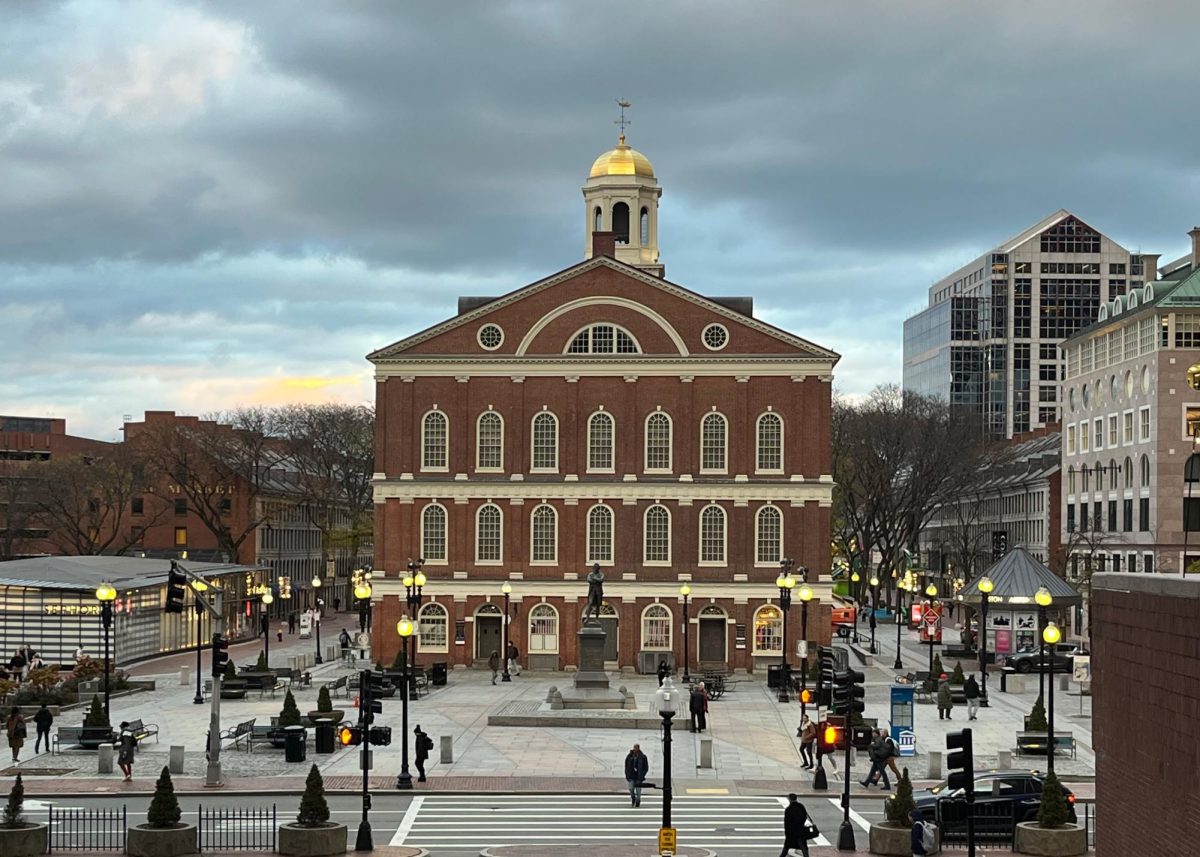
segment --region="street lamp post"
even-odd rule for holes
[[[929,668],[930,680],[936,683],[938,676],[933,676],[934,641],[934,637],[931,625],[926,624],[928,638],[929,654]],[[936,597],[938,593],[938,588],[934,583],[930,582],[925,589],[925,593],[930,600],[929,608],[934,606]]]
[[[401,768],[396,784],[397,789],[410,790],[414,787],[409,767],[408,701],[409,695],[409,666],[407,662],[407,648],[408,640],[412,638],[414,627],[413,623],[406,614],[397,624],[396,629],[406,653],[404,673],[402,679],[403,687],[401,691],[402,714],[401,743]]]
[[[414,622],[419,622],[419,612],[422,601],[422,590],[427,581],[422,569],[425,561],[422,557],[415,560],[409,558],[407,562],[407,573],[402,581],[406,591],[406,604]],[[406,664],[411,665],[415,659],[416,635],[408,637],[410,644],[406,647],[405,658]],[[405,681],[410,683],[414,674],[406,668]]]
[[[808,607],[814,593],[812,589],[807,582],[807,568],[800,567],[803,582],[799,588],[797,594],[802,604],[802,639],[804,643],[804,657],[801,664],[801,690],[800,694],[802,710],[802,719],[806,715],[807,705],[808,645],[807,629]]]
[[[264,606],[261,617],[261,630],[264,640],[264,660],[269,669],[269,641],[270,637],[269,628],[269,616],[268,618],[269,606],[273,603],[274,597],[269,590],[262,595],[261,601]]]
[[[369,604],[372,593],[372,587],[364,575],[354,587],[353,593],[359,604],[360,620],[360,630],[365,632],[366,628],[366,609],[365,605]],[[360,649],[359,656],[361,660],[365,655],[365,650]]]
[[[110,655],[109,640],[113,617],[113,602],[117,596],[117,592],[111,584],[104,582],[95,590],[95,597],[101,602],[101,621],[104,634],[104,695],[103,699],[105,716],[108,720],[110,709]]]
[[[1039,697],[1045,701],[1046,664],[1044,631],[1047,626],[1047,609],[1052,603],[1053,599],[1051,593],[1044,587],[1040,587],[1035,594],[1034,599],[1039,608],[1039,627],[1038,631],[1039,661]]]
[[[1050,774],[1054,773],[1055,740],[1054,731],[1054,682],[1052,673],[1049,685],[1047,723],[1047,769]],[[1046,626],[1041,634],[1041,641],[1053,647],[1061,640],[1061,631],[1052,620]]]
[[[686,582],[678,589],[683,599],[683,639],[684,670],[682,680],[685,686],[691,683],[690,671],[690,654],[689,631],[690,622],[689,607],[689,597],[691,590],[690,585]]]
[[[853,570],[851,576],[852,585],[851,590],[852,600],[855,606],[855,617],[853,625],[854,641],[856,645],[860,642],[858,630],[858,623],[861,618],[861,608],[858,598],[858,587],[861,577],[857,570]]]
[[[313,614],[313,622],[316,645],[316,651],[314,661],[315,664],[323,664],[323,658],[321,652],[320,632],[321,610],[323,602],[319,595],[322,584],[322,580],[319,574],[313,577],[311,582],[315,596],[315,602]]]
[[[896,670],[904,669],[903,664],[901,651],[903,619],[904,617],[903,592],[908,590],[908,584],[903,580],[899,580],[897,584],[897,612],[896,616],[897,636],[897,647],[896,658],[893,667]]]
[[[509,665],[509,634],[510,600],[512,589],[510,582],[505,581],[502,586],[502,592],[504,599],[503,640],[503,665],[502,682],[512,682]]]
[[[987,614],[991,592],[994,590],[994,582],[985,575],[978,582],[978,588],[981,594],[979,660],[982,683],[980,703],[984,706],[988,707],[987,680],[988,675],[987,664]]]
[[[795,581],[789,570],[792,563],[791,559],[784,558],[780,561],[781,571],[775,583],[779,588],[780,607],[782,611],[782,642],[778,701],[787,703],[790,699],[789,686],[790,682],[787,655],[787,623],[791,600],[791,590],[795,585]]]
[[[878,591],[879,581],[877,576],[873,574],[869,581],[872,595],[871,604],[872,606],[869,623],[871,631],[871,639],[869,651],[873,654],[878,654],[876,643],[876,635],[878,600]]]
[[[671,676],[667,675],[655,694],[656,705],[663,722],[663,775],[661,788],[663,801],[662,820],[661,827],[665,830],[671,829],[671,806],[672,796],[671,763],[672,719],[679,711],[681,706],[679,690],[675,687]]]
[[[203,640],[201,629],[202,617],[205,609],[199,594],[208,589],[208,585],[199,579],[192,579],[190,583],[193,593],[195,620],[196,652],[196,690],[193,703],[199,705],[203,704],[202,687],[201,681]]]

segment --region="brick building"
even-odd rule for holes
[[[818,597],[828,603],[831,493],[830,432],[831,380],[838,354],[754,318],[752,298],[706,297],[666,279],[657,244],[659,187],[648,160],[622,140],[596,160],[585,186],[585,261],[497,298],[460,298],[458,315],[370,354],[377,380],[374,656],[389,660],[399,647],[394,624],[406,611],[400,579],[409,558],[424,557],[428,582],[419,619],[419,661],[483,664],[502,639],[502,582],[514,587],[510,634],[530,668],[563,669],[577,664],[575,647],[590,566],[597,562],[606,575],[604,616],[611,666],[642,668],[663,658],[683,663],[681,582],[691,582],[690,659],[751,671],[779,661],[783,642],[776,579],[782,557],[808,568]],[[828,640],[828,610],[810,608],[809,637]],[[800,605],[792,602],[788,649],[799,634]]]

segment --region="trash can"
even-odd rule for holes
[[[767,672],[767,687],[771,689],[777,689],[781,687],[783,683],[782,678],[782,664],[769,664]]]
[[[304,762],[306,758],[306,729],[301,726],[289,726],[284,728],[285,736],[285,761],[291,763]]]
[[[446,686],[448,673],[448,662],[435,662],[431,665],[430,676],[430,680],[433,686]]]
[[[331,719],[319,719],[315,721],[315,752],[318,754],[332,754],[335,750],[335,722]]]

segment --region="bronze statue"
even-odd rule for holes
[[[584,615],[585,624],[590,614],[593,619],[599,618],[603,595],[604,574],[601,572],[599,563],[595,563],[587,577],[588,585],[588,595]]]

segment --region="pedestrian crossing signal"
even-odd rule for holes
[[[812,690],[805,688],[801,690],[800,698],[801,696],[801,702],[806,705],[812,704],[814,697]]]
[[[212,658],[211,671],[214,678],[218,678],[223,675],[229,660],[228,649],[229,643],[219,634],[214,634],[212,638]]]
[[[844,749],[845,745],[844,738],[844,729],[838,726],[826,723],[820,731],[821,739],[821,746],[820,751],[823,755],[830,754],[839,749]]]
[[[347,746],[358,745],[362,744],[362,728],[356,726],[342,725],[338,732],[338,743],[343,747]]]

